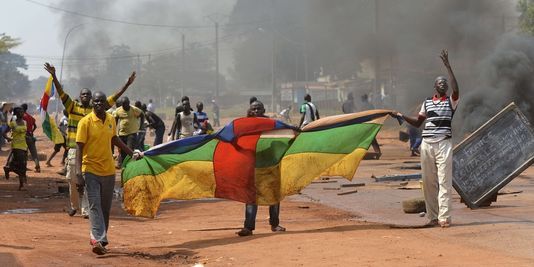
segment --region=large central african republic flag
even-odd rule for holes
[[[137,216],[154,217],[162,199],[174,199],[223,198],[248,203],[267,205],[278,203],[286,196],[297,193],[316,179],[322,176],[341,176],[351,181],[358,166],[390,111],[386,110],[374,110],[362,112],[328,117],[313,122],[300,131],[279,121],[267,118],[237,118],[216,133],[210,135],[196,136],[160,145],[146,151],[142,160],[127,162],[122,174],[125,207],[128,212]]]

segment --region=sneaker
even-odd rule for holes
[[[423,226],[428,227],[435,227],[439,225],[439,223],[437,219],[433,219],[431,220]]]
[[[92,252],[98,255],[103,255],[107,253],[107,249],[103,246],[101,242],[97,242],[92,245]]]
[[[35,172],[37,173],[40,173],[41,171],[40,166],[36,166],[35,168]]]
[[[53,166],[50,162],[46,162],[45,165],[48,167],[53,167]]]
[[[239,236],[251,236],[253,233],[253,231],[247,228],[243,228],[239,231],[235,233]]]
[[[450,221],[446,220],[444,221],[439,221],[439,224],[441,228],[447,228],[451,226],[451,225]]]
[[[5,177],[6,180],[9,180],[9,167],[5,166],[2,168],[4,169]]]
[[[285,232],[286,230],[287,229],[279,225],[277,226],[271,226],[271,231],[274,232]]]
[[[75,209],[71,209],[68,211],[67,212],[70,217],[74,216],[77,212],[77,210]]]

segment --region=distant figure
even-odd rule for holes
[[[313,121],[320,119],[319,113],[316,107],[311,101],[311,96],[307,93],[304,98],[305,102],[302,104],[300,108],[300,112],[302,115],[299,125],[300,128],[302,128]]]
[[[140,101],[135,101],[134,106],[141,110],[143,114],[144,115],[139,118],[139,124],[140,126],[137,135],[137,147],[135,147],[141,151],[144,151],[144,147],[146,134],[146,126],[145,122],[146,120],[146,116],[142,108],[142,104],[143,105]]]
[[[3,137],[7,140],[11,142],[11,154],[8,158],[6,165],[3,167],[6,179],[9,179],[9,173],[13,172],[17,174],[19,178],[19,190],[22,190],[25,183],[27,183],[26,171],[27,169],[27,151],[26,136],[27,131],[26,122],[23,118],[25,112],[22,107],[15,107],[13,110],[16,120],[10,122],[6,132],[3,133]],[[12,132],[11,137],[7,137],[7,133],[11,131]]]
[[[7,110],[5,110],[5,102],[2,102],[0,108],[0,152],[5,144],[5,140],[3,136],[3,134],[7,129],[8,127],[8,123]]]
[[[147,111],[149,111],[153,113],[155,113],[156,108],[154,103],[153,102],[152,98],[151,100],[150,98],[147,106]]]
[[[361,96],[361,110],[363,111],[375,109],[374,105],[370,102],[368,94],[365,94]]]
[[[196,105],[197,110],[195,114],[197,121],[197,125],[194,126],[197,130],[196,129],[195,134],[199,135],[203,134],[207,134],[210,129],[213,130],[211,127],[207,113],[203,111],[203,103],[199,101]]]
[[[279,113],[285,121],[286,122],[291,123],[290,113],[292,109],[292,107],[290,104],[288,107],[284,109]]]
[[[342,111],[344,114],[353,113],[354,113],[354,102],[353,93],[351,92],[347,95],[347,99],[342,105]]]
[[[115,119],[118,126],[118,135],[122,142],[126,144],[131,150],[137,149],[138,145],[138,141],[137,136],[140,126],[140,120],[143,119],[144,121],[144,115],[141,109],[130,105],[130,101],[128,97],[122,97],[120,101],[121,101],[121,106],[114,111],[113,116]],[[120,167],[126,156],[127,156],[126,151],[122,150],[121,149],[119,163],[117,167],[121,168]]]
[[[154,113],[150,111],[146,110],[146,107],[143,103],[143,109],[145,112],[145,116],[147,123],[148,121],[147,127],[155,130],[155,137],[153,145],[154,146],[161,144],[163,142],[163,138],[165,131],[165,125],[162,119]]]
[[[361,106],[361,111],[365,111],[375,109],[374,105],[369,101],[369,96],[366,94],[365,94],[361,96],[361,102],[362,108]],[[376,137],[375,137],[372,142],[371,145],[376,155],[375,159],[377,159],[378,160],[381,156],[381,151],[379,143],[377,141]]]
[[[64,143],[54,144],[54,150],[46,162],[46,166],[51,167],[52,167],[51,162],[51,161],[55,156],[63,147],[64,151],[61,163],[63,165],[65,165],[65,161],[67,157],[68,153],[68,149],[66,145],[66,139],[68,124],[68,114],[65,109],[64,111],[63,109],[63,116],[60,121],[58,127],[60,132],[63,137]]]
[[[451,126],[454,113],[456,111],[459,99],[459,89],[457,81],[449,62],[447,50],[442,50],[440,56],[443,63],[447,70],[450,79],[453,92],[451,96],[447,96],[448,82],[447,78],[443,76],[438,76],[435,80],[434,85],[435,95],[423,101],[418,117],[409,117],[399,113],[395,115],[405,118],[406,122],[418,128],[425,122],[422,134],[423,140],[421,147],[421,161],[423,185],[427,216],[430,220],[426,225],[431,227],[439,225],[443,228],[451,226],[451,217],[450,213],[452,206],[451,200],[452,192],[453,145],[451,140],[452,134],[452,130]]]
[[[177,122],[176,118],[184,109],[183,105],[184,101],[188,101],[189,103],[189,97],[187,96],[183,96],[181,99],[181,100],[180,104],[177,105],[175,109],[175,113],[173,123],[169,132],[168,135],[167,141],[175,140],[173,139],[175,138],[171,136],[171,133],[176,132],[176,122]],[[190,108],[190,112],[194,110]]]
[[[24,112],[23,118],[26,122],[27,131],[26,134],[26,142],[30,153],[32,158],[35,163],[35,172],[38,173],[40,172],[40,167],[37,150],[36,145],[36,138],[34,137],[34,133],[37,127],[35,118],[32,116],[27,112],[28,108],[28,105],[24,102],[21,106]]]
[[[244,227],[240,231],[236,232],[237,235],[242,236],[248,236],[252,235],[255,228],[255,223],[258,207],[258,205],[254,204],[246,204],[245,211],[245,218]],[[280,203],[269,206],[269,222],[271,226],[271,232],[282,232],[287,230],[279,224]],[[247,112],[247,117],[265,117],[265,110],[264,106],[262,102],[256,100],[250,104],[250,106]]]
[[[212,112],[213,114],[214,122],[213,126],[215,127],[219,127],[220,125],[220,109],[215,100],[212,100]]]
[[[408,124],[407,128],[409,136],[410,144],[411,156],[419,156],[420,154],[419,148],[421,144],[422,140],[422,133],[420,129],[409,124]]]
[[[175,125],[175,129],[171,130],[171,136],[172,140],[193,136],[194,130],[194,124],[198,125],[197,119],[195,114],[191,110],[189,101],[187,100],[182,102],[183,107],[183,111],[178,114],[175,118],[175,122],[173,124]]]

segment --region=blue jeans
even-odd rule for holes
[[[246,204],[245,213],[245,218],[244,227],[250,230],[254,230],[255,228],[255,223],[258,207],[257,205],[253,204]],[[273,205],[269,205],[269,222],[271,226],[271,227],[275,227],[279,225],[279,224],[280,203]]]
[[[107,236],[107,232],[109,225],[109,219],[112,203],[113,193],[115,182],[115,175],[107,176],[98,176],[91,173],[84,173],[85,185],[85,193],[87,194],[90,226],[91,230],[91,239],[100,242],[104,245],[108,244]]]
[[[418,134],[411,134],[409,135],[410,143],[410,149],[413,150],[418,150],[420,146],[422,141],[422,137],[417,135]]]
[[[153,145],[155,146],[160,144],[163,143],[163,138],[165,131],[165,126],[154,129],[156,130],[155,131],[155,137]]]

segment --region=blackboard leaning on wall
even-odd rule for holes
[[[511,103],[454,148],[453,153],[453,186],[471,210],[480,207],[482,203],[496,195],[498,191],[502,188],[534,162],[534,131],[531,125],[515,104]]]

